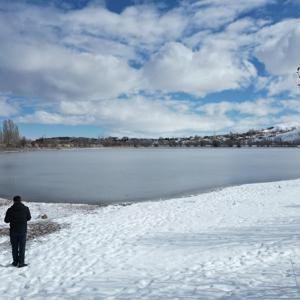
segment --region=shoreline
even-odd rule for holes
[[[103,208],[113,206],[121,206],[123,207],[141,203],[152,203],[169,201],[194,197],[196,197],[207,194],[223,191],[224,189],[233,188],[251,185],[257,185],[262,184],[287,182],[300,180],[300,176],[295,178],[287,179],[259,181],[257,182],[243,183],[231,185],[209,188],[202,191],[197,191],[193,192],[176,196],[172,196],[167,198],[159,198],[142,200],[134,202],[115,202],[104,204],[106,203],[99,203],[99,204],[91,202],[57,202],[51,201],[47,202],[43,201],[21,201],[29,204],[58,205],[67,206],[73,207],[71,206],[84,207],[89,207],[97,209],[98,208]],[[3,205],[2,202],[12,203],[12,199],[6,198],[0,195],[0,207]]]
[[[8,149],[0,148],[0,153],[20,153],[29,152],[52,151],[57,151],[64,150],[62,151],[83,150],[93,150],[116,149],[170,149],[280,149],[291,149],[300,148],[300,145],[294,145],[290,146],[246,146],[236,147],[220,146],[216,147],[210,146],[198,147],[184,146],[177,147],[177,146],[173,147],[167,146],[150,147],[146,147],[120,146],[86,147],[77,147],[63,148],[65,147],[57,148],[14,148]]]
[[[145,200],[134,202],[115,202],[108,204],[81,203],[65,202],[49,202],[27,201],[21,201],[24,203],[38,204],[47,205],[59,205],[73,207],[80,207],[84,208],[86,207],[103,208],[111,206],[123,206],[121,207],[129,206],[135,204],[143,204],[143,203],[147,204],[159,202],[163,202],[182,199],[187,199],[193,197],[199,197],[199,196],[213,193],[220,192],[226,189],[251,186],[257,185],[261,185],[281,183],[286,183],[296,181],[300,181],[300,177],[295,177],[297,178],[275,180],[246,183],[217,187],[200,192],[195,193],[191,194],[183,195],[177,197],[165,198],[153,199]],[[14,200],[0,196],[0,207],[9,204]]]

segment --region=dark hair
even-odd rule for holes
[[[15,196],[14,195],[13,200],[15,202],[21,202],[21,196],[17,196],[19,195]]]

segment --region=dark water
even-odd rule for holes
[[[0,197],[9,198],[16,194],[22,195],[25,200],[48,202],[62,202],[106,204],[121,202],[133,202],[145,200],[160,199],[189,195],[221,187],[246,183],[282,180],[287,179],[300,178],[300,148],[282,149],[210,149],[112,149],[28,152],[24,153],[0,153]]]

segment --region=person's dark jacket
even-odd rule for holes
[[[29,208],[22,203],[20,202],[16,202],[7,210],[4,221],[7,223],[10,223],[10,232],[12,233],[25,234],[27,231],[27,223],[31,218],[31,216]]]

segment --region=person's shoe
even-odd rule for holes
[[[11,265],[17,267],[18,266],[18,262],[12,262]]]
[[[28,264],[22,263],[23,264],[19,264],[18,267],[20,268],[28,266]]]

